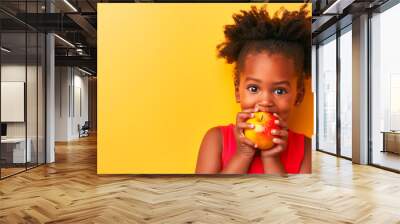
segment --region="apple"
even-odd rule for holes
[[[247,120],[246,122],[254,125],[254,129],[245,129],[244,134],[246,138],[250,139],[253,143],[257,144],[258,148],[262,150],[266,150],[271,148],[275,145],[274,144],[272,140],[275,137],[271,134],[271,130],[275,129],[279,129],[279,126],[274,121],[279,119],[271,113],[265,112],[255,112],[254,117]]]

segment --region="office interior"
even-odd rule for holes
[[[97,91],[96,86],[97,73],[96,52],[96,3],[101,2],[117,3],[133,1],[41,1],[3,0],[0,5],[1,33],[1,114],[0,179],[22,172],[43,164],[55,162],[55,142],[66,142],[79,139],[81,132],[95,134],[97,129],[96,116]],[[399,45],[397,41],[400,34],[394,28],[399,20],[400,5],[395,1],[323,1],[312,1],[313,71],[314,111],[315,117],[314,126],[313,149],[360,164],[371,165],[396,172],[400,172],[400,102],[396,97],[400,92],[400,69],[396,62]]]
[[[96,48],[96,26],[95,1],[79,3],[79,10],[67,2],[59,1],[36,1],[6,0],[0,2],[1,77],[1,116],[0,175],[1,179],[17,174],[38,166],[56,162],[55,153],[55,143],[73,141],[85,136],[90,132],[96,133]]]
[[[400,137],[400,125],[399,121],[400,103],[397,99],[399,93],[399,69],[396,62],[396,53],[399,48],[397,38],[400,34],[394,29],[396,21],[400,19],[400,5],[393,1],[318,1],[313,5],[314,11],[329,6],[323,13],[313,17],[313,74],[316,93],[315,115],[315,146],[316,150],[353,161],[358,164],[365,164],[396,172],[400,171]],[[335,14],[341,12],[339,16]]]

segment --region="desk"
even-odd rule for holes
[[[398,131],[384,131],[380,133],[383,133],[383,151],[381,152],[391,152],[395,153],[400,154],[400,132]]]
[[[30,138],[26,138],[28,143],[26,149],[26,155],[25,152],[25,138],[7,138],[5,139],[1,139],[2,151],[1,153],[3,158],[5,158],[7,162],[14,163],[20,163],[31,162],[31,146],[32,142]],[[10,158],[6,158],[2,155],[9,155]],[[11,153],[12,155],[12,161],[11,158]],[[27,157],[27,162],[26,160]]]

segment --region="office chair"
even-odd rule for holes
[[[88,132],[90,128],[89,121],[85,121],[84,125],[81,127],[79,127],[81,125],[78,125],[79,132],[79,138],[82,137],[86,137],[90,134]]]

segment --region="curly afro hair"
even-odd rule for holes
[[[234,14],[233,17],[235,24],[231,25],[226,25],[224,31],[225,37],[225,41],[217,46],[218,53],[218,57],[225,58],[228,63],[235,63],[235,74],[234,76],[236,88],[239,84],[240,72],[243,66],[245,56],[250,53],[256,53],[265,51],[269,53],[279,53],[293,59],[300,75],[301,84],[303,79],[311,76],[311,18],[305,4],[297,11],[288,11],[282,8],[275,13],[274,16],[270,16],[265,5],[259,9],[253,5],[250,11],[241,10],[239,14]]]

